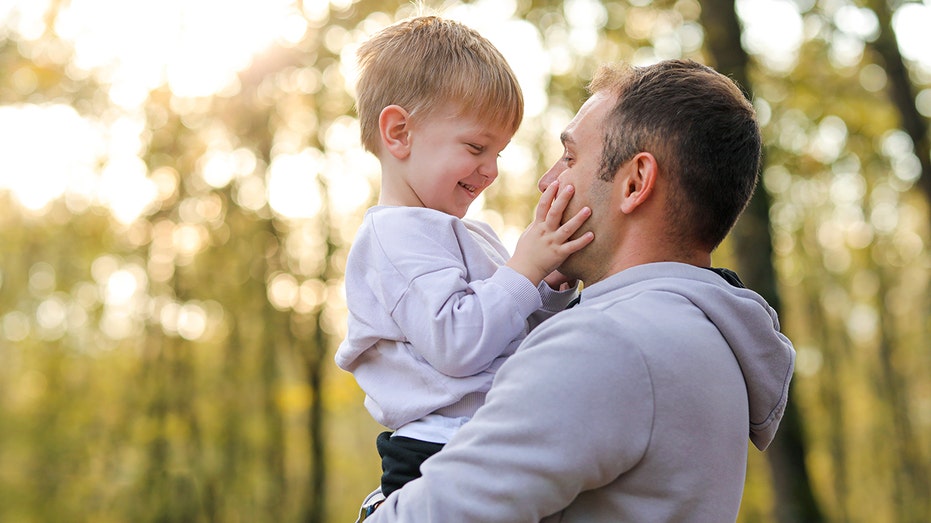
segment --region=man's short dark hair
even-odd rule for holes
[[[596,74],[588,88],[591,93],[606,90],[617,94],[619,101],[605,121],[605,143],[600,178],[610,182],[621,165],[640,152],[651,152],[658,161],[661,176],[669,180],[671,218],[676,230],[671,232],[675,240],[712,250],[720,244],[748,203],[758,182],[761,158],[762,138],[754,109],[739,87],[729,78],[708,67],[690,60],[669,60],[645,67],[603,66]]]

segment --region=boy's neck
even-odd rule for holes
[[[382,167],[381,186],[378,203],[379,205],[396,206],[425,206],[418,197],[407,184],[403,183],[403,177],[395,174],[392,168],[384,162],[382,162]]]

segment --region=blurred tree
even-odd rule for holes
[[[876,97],[887,74],[867,57],[869,35],[857,36],[843,23],[852,6],[824,2],[803,13],[810,32],[790,75],[774,75],[761,66],[753,85],[765,108],[773,110],[766,130],[768,160],[763,182],[774,200],[770,210],[783,293],[789,296],[783,311],[800,351],[794,398],[809,420],[831,420],[806,425],[806,460],[824,511],[832,520],[859,519],[908,520],[916,514],[928,514],[921,501],[910,498],[909,489],[895,488],[893,473],[902,467],[887,465],[908,458],[899,445],[890,444],[896,390],[904,403],[923,397],[919,390],[928,373],[924,357],[915,357],[910,342],[884,347],[892,339],[914,339],[902,318],[906,306],[913,321],[923,325],[928,308],[924,298],[904,303],[902,285],[926,289],[927,277],[915,277],[902,256],[920,265],[925,262],[902,250],[902,237],[910,237],[920,245],[927,232],[926,226],[916,228],[912,212],[904,211],[913,174],[901,167],[904,151],[902,135],[896,128],[895,107]],[[899,374],[891,387],[882,372],[887,356]],[[906,406],[902,415],[914,420],[915,410]],[[863,502],[881,490],[881,502]],[[895,276],[883,286],[881,273]],[[924,372],[901,372],[916,365]],[[865,9],[852,12],[870,20]],[[895,320],[883,316],[896,309]],[[903,367],[894,362],[911,361]]]
[[[925,493],[931,491],[930,473],[923,463],[921,445],[912,424],[908,381],[897,368],[896,361],[904,358],[899,353],[902,349],[893,316],[889,314],[885,305],[881,301],[875,305],[879,311],[880,327],[879,356],[881,373],[880,384],[889,399],[895,446],[899,463],[894,474],[896,519],[902,521],[916,522],[925,520],[931,512],[931,501]],[[877,16],[879,28],[878,35],[871,45],[889,79],[886,91],[899,116],[899,125],[911,140],[920,168],[917,185],[931,203],[931,135],[928,122],[919,112],[915,104],[917,90],[910,78],[909,69],[899,49],[897,36],[892,23],[893,9],[887,0],[869,0],[865,3]],[[889,295],[892,277],[880,266],[877,270],[879,285],[878,296]],[[900,6],[907,2],[895,2]]]
[[[824,520],[813,494],[805,462],[806,451],[802,419],[796,399],[795,388],[790,387],[790,397],[779,432],[766,453],[773,478],[775,498],[773,504],[777,520],[786,523],[798,521],[816,522]],[[778,280],[774,266],[770,220],[770,198],[762,184],[755,193],[745,212],[735,226],[731,236],[737,261],[738,272],[748,287],[760,293],[777,312],[781,313],[782,306],[778,290]],[[742,45],[742,31],[733,0],[705,0],[701,10],[702,25],[705,29],[705,42],[716,69],[734,79],[745,91],[749,99],[753,99],[749,57]]]
[[[871,44],[889,79],[887,91],[890,100],[899,113],[901,127],[912,140],[915,154],[919,161],[921,173],[917,184],[931,202],[931,137],[927,120],[919,113],[915,105],[916,89],[910,78],[909,69],[899,49],[897,37],[892,23],[893,11],[892,5],[902,6],[909,0],[901,0],[893,2],[886,0],[866,0],[865,5],[874,12],[878,20],[879,28],[878,35]]]

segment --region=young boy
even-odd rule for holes
[[[381,434],[376,442],[383,466],[381,493],[386,496],[420,474],[420,463],[439,450],[482,404],[496,370],[534,326],[564,308],[577,293],[555,269],[568,256],[588,244],[594,236],[589,232],[570,239],[591,213],[586,207],[561,225],[562,216],[574,189],[553,184],[543,193],[533,222],[520,239],[512,257],[488,224],[463,218],[472,201],[497,178],[497,157],[517,130],[523,115],[523,95],[512,71],[499,51],[478,33],[456,22],[429,16],[402,21],[379,32],[359,49],[360,73],[356,92],[363,144],[381,162],[382,180],[379,204],[367,211],[346,263],[346,292],[349,311],[348,334],[335,355],[338,366],[352,373],[366,394],[365,405],[376,420],[394,431]]]

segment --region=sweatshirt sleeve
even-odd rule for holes
[[[422,465],[423,476],[391,495],[373,515],[372,522],[461,521],[501,522],[538,521],[569,506],[582,492],[604,486],[635,466],[643,457],[651,438],[653,405],[652,384],[648,370],[638,350],[618,345],[612,322],[593,313],[578,314],[571,311],[545,323],[528,336],[517,353],[500,368],[486,403],[444,449]],[[585,333],[585,343],[580,342],[579,333]]]
[[[464,242],[472,241],[466,228],[456,223],[453,218],[444,216],[427,222],[395,219],[389,215],[386,220],[377,215],[373,225],[377,238],[381,238],[378,248],[386,266],[393,273],[379,275],[380,280],[395,278],[396,296],[388,296],[384,305],[416,352],[433,367],[444,374],[455,377],[471,376],[484,371],[511,346],[513,341],[523,336],[529,315],[541,306],[542,299],[537,288],[523,276],[508,267],[500,266],[488,279],[472,280],[464,256]]]
[[[565,309],[571,301],[579,295],[578,288],[578,283],[571,288],[564,291],[556,290],[552,289],[544,280],[538,286],[542,301],[542,307],[533,313],[528,319],[530,331],[534,329],[544,321]]]

